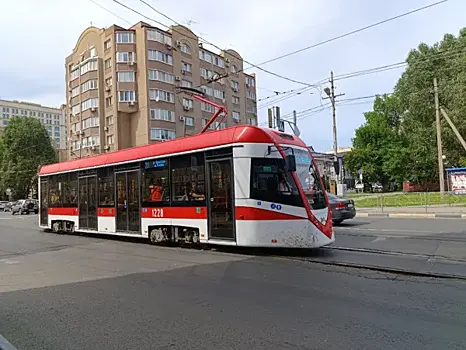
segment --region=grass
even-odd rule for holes
[[[466,196],[446,194],[442,195],[438,192],[427,192],[425,193],[413,193],[391,194],[390,193],[384,194],[368,194],[356,197],[352,196],[347,196],[350,198],[355,199],[355,205],[360,208],[379,207],[409,207],[438,205],[453,206],[461,206],[466,205]]]

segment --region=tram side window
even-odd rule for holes
[[[102,168],[98,170],[99,186],[99,207],[112,207],[115,205],[114,198],[115,189],[114,188],[114,177],[113,168]]]
[[[68,174],[64,174],[59,176],[59,181],[61,188],[61,192],[63,207],[77,207],[78,203],[78,191],[77,193],[78,182],[77,173],[70,173]]]
[[[197,153],[195,154],[175,157],[171,159],[171,165],[172,201],[177,203],[175,205],[199,205],[205,202],[205,162],[203,153]]]
[[[59,183],[58,175],[54,175],[49,177],[49,207],[53,208],[54,207],[61,207],[61,187]]]
[[[304,207],[303,201],[300,195],[295,182],[291,174],[285,170],[285,160],[277,158],[251,158],[251,178],[250,195],[252,199],[268,201],[269,202],[285,204],[295,206]]]
[[[169,163],[167,159],[159,159],[155,160],[147,161],[143,162],[142,185],[143,183],[142,190],[143,206],[161,206],[168,205],[170,201],[169,169]]]

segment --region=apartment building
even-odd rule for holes
[[[67,113],[69,124],[70,158],[77,158],[181,137],[198,133],[216,110],[211,105],[197,101],[179,87],[195,88],[204,92],[208,100],[227,107],[228,113],[221,124],[216,124],[212,128],[223,128],[241,123],[257,124],[256,86],[255,75],[243,73],[243,61],[240,55],[232,50],[225,50],[217,54],[205,49],[191,30],[183,26],[173,26],[166,32],[141,21],[127,29],[115,25],[105,29],[89,27],[81,35],[71,55],[66,58]],[[226,73],[226,77],[215,82],[211,81]]]
[[[10,101],[6,100],[0,100],[0,136],[3,132],[3,128],[8,125],[9,120],[15,116],[22,117],[34,117],[40,120],[46,128],[54,146],[58,150],[65,150],[67,147],[67,133],[66,129],[67,125],[66,119],[65,104],[58,108],[43,106],[40,104],[14,100]]]

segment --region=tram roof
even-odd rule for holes
[[[112,165],[169,155],[217,147],[223,145],[239,143],[264,143],[287,144],[306,147],[305,143],[296,136],[270,129],[265,129],[250,125],[239,125],[223,129],[185,137],[172,140],[105,153],[94,156],[41,166],[38,174],[42,176],[52,174]]]

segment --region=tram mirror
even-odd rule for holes
[[[296,171],[296,159],[294,154],[290,154],[286,155],[286,164],[285,162],[286,169],[287,171],[292,172]]]

